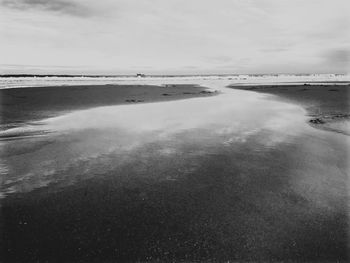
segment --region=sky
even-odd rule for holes
[[[24,73],[35,74],[134,74],[139,72],[147,74],[246,74],[281,73],[350,73],[350,0],[149,0],[0,0],[0,74]]]

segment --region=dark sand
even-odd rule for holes
[[[194,143],[200,134],[187,141],[179,142],[181,150],[175,157],[160,156],[156,154],[160,146],[155,143],[147,144],[129,157],[131,161],[110,172],[63,187],[52,185],[26,193],[13,194],[2,200],[1,258],[3,262],[133,262],[140,261],[175,262],[223,262],[228,260],[242,262],[251,261],[264,262],[347,262],[348,224],[346,197],[335,201],[331,209],[321,202],[316,206],[304,195],[293,188],[291,175],[297,175],[304,157],[297,152],[308,144],[320,143],[309,137],[302,138],[295,144],[282,144],[277,149],[265,148],[257,149],[258,143],[254,141],[228,148],[213,144],[203,145]],[[315,98],[317,91],[302,91],[303,87],[283,87],[263,88],[279,94],[288,93],[288,89],[298,89],[298,92],[290,91],[291,98],[303,98],[305,103]],[[327,161],[339,163],[339,170],[346,162],[346,156],[331,155]],[[334,141],[336,149],[342,152],[345,146]],[[205,152],[202,156],[191,155],[196,149]],[[162,89],[157,93],[159,99],[167,98]],[[334,178],[336,187],[344,185],[340,179]],[[324,102],[328,105],[325,94],[315,102]],[[184,89],[179,88],[179,97],[184,96]],[[331,103],[330,109],[339,107],[338,103]],[[42,102],[49,110],[52,103]],[[315,175],[314,186],[321,179]],[[197,86],[190,92],[199,93]],[[119,100],[121,104],[129,95]],[[130,99],[141,99],[130,95]],[[346,106],[341,106],[342,113]],[[332,96],[332,91],[326,91]],[[52,96],[52,101],[58,100]]]
[[[27,122],[38,120],[59,115],[66,112],[96,107],[132,103],[143,103],[181,99],[210,95],[211,93],[204,88],[196,85],[177,85],[172,85],[159,86],[151,85],[99,85],[77,86],[59,86],[0,89],[0,100],[1,104],[0,113],[0,124],[2,129],[5,129],[20,125]]]
[[[297,151],[294,146],[286,146],[274,151],[263,151],[252,154],[256,148],[254,144],[242,146],[230,151],[212,147],[207,149],[208,154],[199,158],[179,154],[174,158],[152,156],[153,151],[157,149],[157,145],[150,145],[131,156],[134,161],[108,173],[64,187],[49,186],[27,193],[11,195],[2,201],[2,262],[129,262],[157,260],[164,262],[223,262],[229,260],[243,262],[252,261],[263,262],[345,262],[347,257],[347,234],[348,224],[347,213],[343,209],[347,200],[335,201],[333,208],[340,211],[327,215],[322,207],[314,207],[307,198],[291,189],[288,174],[300,160],[283,159],[287,152]],[[192,145],[188,142],[183,148],[184,153],[192,150]],[[193,172],[184,172],[190,167],[196,168]],[[300,144],[309,143],[303,139]]]
[[[315,127],[326,130],[342,133],[349,135],[349,132],[336,128],[336,127],[326,125],[332,123],[350,119],[350,84],[344,84],[337,85],[333,84],[305,84],[303,85],[287,85],[279,86],[275,85],[257,86],[231,86],[232,88],[278,95],[281,99],[295,103],[300,105],[307,110],[309,117],[310,115],[309,123]]]

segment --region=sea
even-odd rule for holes
[[[78,85],[93,85],[133,83],[165,82],[177,80],[188,81],[213,80],[228,80],[234,85],[258,85],[281,84],[292,84],[315,83],[342,83],[350,81],[350,74],[267,74],[257,75],[241,74],[239,75],[153,75],[141,77],[124,75],[120,76],[86,75],[76,75],[72,76],[64,75],[12,75],[0,75],[0,89],[45,86]]]

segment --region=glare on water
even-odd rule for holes
[[[159,153],[175,153],[177,145],[190,141],[194,142],[202,147],[213,144],[225,147],[235,147],[235,143],[245,143],[250,137],[257,136],[262,133],[269,134],[260,140],[259,144],[270,147],[286,140],[291,140],[305,129],[305,122],[304,111],[300,107],[268,99],[263,95],[243,91],[224,89],[225,83],[216,80],[201,84],[222,93],[216,96],[175,101],[132,105],[125,105],[102,107],[79,111],[61,116],[40,121],[38,125],[16,128],[1,132],[9,135],[14,134],[21,135],[47,132],[45,136],[35,137],[30,137],[16,141],[2,142],[6,150],[4,161],[7,171],[4,192],[25,191],[46,185],[57,180],[63,180],[54,175],[64,171],[74,177],[71,170],[77,170],[80,163],[84,160],[84,175],[89,176],[90,172],[96,165],[97,158],[99,174],[118,164],[114,159],[106,157],[114,154],[121,155],[131,151],[138,151],[139,148],[151,143],[158,143],[160,148]],[[127,158],[118,156],[118,160]]]

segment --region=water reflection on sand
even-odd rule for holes
[[[202,83],[223,93],[216,96],[158,103],[104,107],[76,112],[42,121],[40,126],[29,127],[31,132],[36,129],[50,131],[44,136],[2,142],[6,150],[3,154],[3,195],[13,192],[27,192],[46,186],[54,192],[61,189],[62,194],[47,196],[42,201],[40,195],[34,204],[42,204],[45,215],[49,220],[55,220],[57,211],[70,216],[42,228],[44,233],[40,240],[47,244],[46,236],[58,229],[62,240],[70,240],[70,250],[56,240],[51,245],[71,259],[75,255],[73,248],[85,250],[84,255],[89,258],[89,251],[102,251],[99,258],[117,258],[127,260],[145,260],[149,257],[170,260],[226,260],[233,259],[256,260],[271,260],[300,259],[304,260],[344,258],[346,253],[347,213],[347,151],[349,143],[342,135],[314,129],[306,123],[305,111],[298,106],[277,101],[275,97],[244,91],[224,89],[225,83]],[[26,133],[26,127],[10,131],[16,133]],[[62,234],[60,227],[71,229]],[[32,217],[36,219],[35,211],[31,209]],[[95,240],[95,225],[99,230]]]
[[[102,107],[75,112],[65,115],[41,121],[39,125],[16,128],[2,133],[21,135],[49,132],[45,137],[32,137],[12,141],[4,142],[6,151],[5,162],[7,168],[5,184],[5,192],[28,191],[48,184],[57,180],[62,181],[61,175],[64,171],[69,182],[74,181],[74,171],[79,171],[80,179],[91,176],[91,169],[101,174],[115,168],[121,160],[129,161],[124,155],[133,151],[137,151],[149,144],[159,144],[159,155],[177,153],[177,147],[184,143],[198,144],[202,147],[209,146],[235,147],[235,144],[246,143],[251,137],[258,138],[257,144],[267,147],[272,147],[281,142],[292,142],[305,128],[305,119],[303,110],[297,106],[266,99],[261,95],[244,91],[223,89],[215,83],[223,93],[217,96],[176,101],[145,104]],[[120,155],[116,160],[108,156]]]

